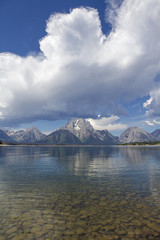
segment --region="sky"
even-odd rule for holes
[[[160,126],[160,0],[154,0],[69,0],[0,0],[0,97],[0,128],[23,129],[33,126],[44,132],[50,132],[62,126],[72,119],[77,117],[88,119],[95,129],[108,129],[113,135],[118,135],[130,126],[138,126],[151,133]]]

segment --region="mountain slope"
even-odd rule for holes
[[[116,138],[106,130],[101,130],[103,131],[97,130],[95,130],[88,120],[79,118],[81,119],[76,118],[78,119],[74,119],[65,126],[64,128],[70,131],[80,139],[81,143],[81,144],[90,145],[98,144],[101,145],[105,144],[104,145],[108,144],[109,145],[113,144],[117,144],[118,142]]]
[[[24,131],[23,135],[22,136],[19,140],[19,142],[24,143],[34,143],[43,139],[43,137],[44,139],[46,135],[40,132],[37,128],[33,127],[30,128]]]
[[[158,140],[156,141],[160,141],[160,129],[158,129],[151,133],[152,137],[153,136]]]
[[[101,131],[95,130],[92,126],[89,121],[83,119],[79,119],[77,118],[68,123],[63,127],[53,132],[48,136],[44,137],[46,138],[41,141],[41,143],[50,144],[73,144],[92,145],[108,145],[115,144],[119,143],[116,137],[115,137],[106,130]]]
[[[23,136],[24,132],[24,130],[4,130],[4,131],[10,138],[11,142],[16,142],[14,143],[19,142],[20,142]]]
[[[117,137],[113,136],[108,130],[98,130],[96,131],[98,136],[101,141],[102,144],[108,144],[106,145],[114,144],[112,145],[117,144],[119,143],[119,139],[118,141]]]
[[[64,129],[61,129],[57,130],[53,132],[47,136],[42,140],[38,143],[47,144],[80,144],[80,140],[72,133],[68,130]]]
[[[3,142],[10,142],[11,140],[11,139],[4,131],[0,129],[0,140]]]
[[[64,129],[68,130],[74,134],[82,143],[85,143],[87,139],[88,138],[93,134],[94,130],[91,124],[87,121],[83,119],[80,119],[76,118],[78,119],[74,119],[70,122],[65,125]]]
[[[26,130],[16,130],[18,131],[10,130],[12,131],[8,130],[5,130],[6,133],[9,137],[11,142],[16,143],[14,142],[21,143],[34,143],[43,139],[46,135],[40,132],[37,128],[33,127],[30,128]]]
[[[157,139],[153,136],[140,128],[136,127],[131,127],[127,129],[120,135],[119,140],[121,143],[125,143],[142,142],[150,142],[157,141]]]

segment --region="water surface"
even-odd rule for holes
[[[160,147],[68,147],[38,146],[10,146],[6,147],[0,147],[0,240],[37,239],[85,239],[125,239],[160,239]]]

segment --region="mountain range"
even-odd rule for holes
[[[37,128],[33,127],[32,127],[25,130],[2,130],[4,131],[0,130],[7,136],[6,140],[1,138],[1,131],[0,134],[0,140],[1,140],[5,142],[16,143],[26,143],[24,144],[31,143],[36,143],[38,141],[42,140],[46,135],[40,132]]]
[[[95,130],[92,126],[89,121],[82,119],[73,119],[72,121],[67,124],[63,127],[53,132],[40,141],[40,143],[47,144],[73,144],[92,145],[109,145],[118,144],[119,142],[115,136],[114,136],[106,130]]]
[[[115,145],[121,143],[147,142],[151,142],[160,141],[160,129],[158,129],[152,133],[148,133],[142,129],[137,127],[129,127],[121,134],[119,138],[112,135],[109,131],[105,130],[95,130],[88,120],[77,118],[69,122],[65,126],[53,131],[50,135],[46,135],[41,132],[36,128],[32,127],[26,130],[4,130],[0,129],[0,140],[3,142],[13,143],[34,144],[34,143],[39,144],[66,144],[89,145]]]

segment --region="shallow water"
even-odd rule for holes
[[[160,239],[160,147],[60,147],[46,146],[42,147],[34,146],[9,146],[7,147],[0,147],[0,240],[7,240],[12,239],[17,240],[54,239],[87,239],[124,239]]]

